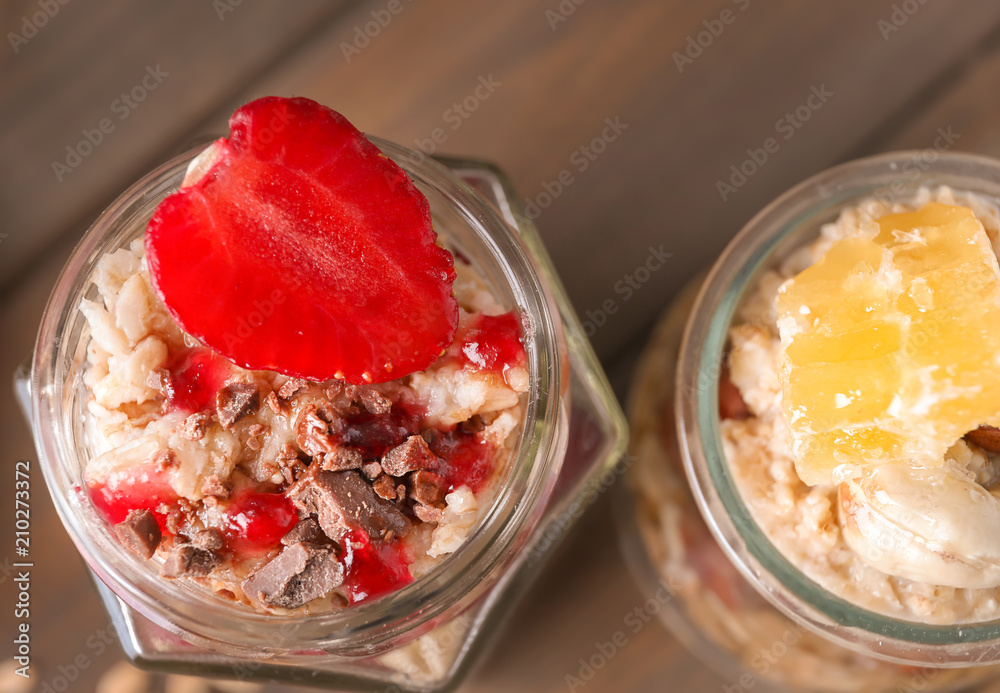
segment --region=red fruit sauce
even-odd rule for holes
[[[261,553],[277,546],[282,538],[298,521],[297,513],[292,503],[283,493],[262,493],[251,490],[244,490],[234,495],[227,505],[224,514],[222,529],[226,537],[228,548],[237,553]]]
[[[446,491],[450,492],[465,484],[475,493],[481,489],[492,473],[494,446],[476,434],[457,429],[441,433],[430,446],[433,452],[444,461],[444,468],[438,471],[444,480]]]
[[[516,312],[512,311],[501,315],[492,316],[478,315],[464,333],[456,342],[458,358],[478,370],[486,370],[504,374],[508,368],[525,363],[525,353],[521,338],[521,325]]]
[[[359,450],[365,459],[379,459],[390,449],[404,442],[409,436],[420,433],[420,416],[409,407],[401,403],[393,406],[388,414],[376,415],[365,411],[346,419],[344,429],[338,437],[341,445]]]
[[[373,544],[364,531],[352,530],[341,540],[344,551],[342,557],[345,569],[343,589],[352,604],[381,596],[399,589],[412,582],[413,578],[408,569],[409,562],[401,549],[395,542],[388,544]]]
[[[150,463],[134,466],[124,471],[111,473],[104,482],[88,485],[88,491],[95,508],[112,526],[124,521],[131,510],[146,509],[152,510],[162,530],[165,526],[165,516],[157,511],[158,506],[174,504],[179,498],[167,480],[165,473],[154,464]]]
[[[224,386],[233,368],[231,363],[213,350],[203,347],[194,347],[177,355],[167,367],[170,377],[168,397],[168,406],[170,410],[179,410],[190,413],[215,409],[217,391]]]

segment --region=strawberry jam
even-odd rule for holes
[[[403,404],[395,404],[388,414],[376,415],[364,411],[345,420],[346,426],[339,437],[341,445],[359,450],[365,459],[379,459],[390,449],[403,443],[410,436],[420,432],[418,416]]]
[[[204,347],[195,347],[181,353],[169,364],[168,369],[170,375],[168,399],[170,409],[193,413],[215,408],[216,394],[225,383],[232,370],[232,364],[214,351]]]
[[[461,362],[472,366],[478,370],[492,371],[503,374],[511,367],[524,364],[525,353],[521,338],[521,326],[516,312],[512,311],[501,315],[477,315],[452,348],[457,350],[457,355]]]
[[[239,553],[261,553],[277,546],[282,538],[298,521],[297,513],[291,502],[283,493],[262,493],[250,490],[246,490],[236,494],[226,507],[222,528],[227,540],[227,546],[233,551]]]
[[[177,501],[178,497],[168,481],[164,472],[158,469],[155,464],[141,464],[123,471],[111,473],[103,483],[92,484],[88,488],[91,499],[98,512],[112,525],[123,522],[130,511],[140,509],[152,510],[162,530],[165,526],[165,517],[156,509],[163,505],[171,505]]]
[[[343,589],[352,604],[381,596],[399,589],[412,582],[413,578],[408,569],[409,562],[401,549],[396,543],[382,544],[372,543],[365,532],[353,529],[341,541],[344,548],[343,559],[345,570]]]
[[[478,434],[457,429],[439,434],[430,445],[431,450],[445,462],[444,467],[439,471],[445,482],[445,489],[450,492],[463,485],[468,486],[474,493],[479,491],[490,477],[493,465],[494,446],[483,440]]]

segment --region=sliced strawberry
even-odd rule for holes
[[[456,329],[459,309],[450,289],[455,277],[452,255],[436,245],[428,202],[405,173],[373,145],[341,115],[308,99],[265,97],[238,109],[230,119],[230,138],[218,140],[185,181],[186,186],[163,200],[147,226],[146,247],[154,287],[177,322],[189,333],[243,367],[277,372],[316,381],[338,378],[354,383],[387,381],[428,367],[452,341]]]

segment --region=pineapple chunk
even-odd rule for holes
[[[982,424],[1000,425],[1000,268],[982,224],[968,208],[929,203],[918,211],[890,215],[879,219],[875,237],[856,236],[835,242],[818,262],[782,285],[778,298],[778,325],[781,337],[780,374],[783,410],[792,430],[796,469],[803,482],[812,485],[839,482],[834,470],[843,465],[862,466],[891,462],[930,467],[942,465],[945,451],[961,436]]]

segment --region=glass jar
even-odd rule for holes
[[[59,278],[43,317],[30,374],[20,373],[19,389],[29,414],[44,476],[63,524],[92,572],[128,657],[145,668],[241,679],[271,679],[362,690],[404,689],[434,691],[454,685],[468,669],[485,636],[500,617],[500,606],[523,592],[590,484],[618,462],[625,445],[624,419],[532,225],[521,214],[508,181],[497,169],[483,162],[448,159],[439,161],[376,139],[375,144],[406,171],[429,201],[436,230],[477,268],[501,302],[523,315],[530,384],[524,421],[498,496],[461,547],[426,575],[394,593],[337,612],[304,616],[261,614],[182,581],[163,581],[152,563],[140,560],[120,546],[84,491],[83,464],[94,453],[84,414],[88,393],[83,383],[89,328],[78,306],[95,291],[89,280],[99,258],[141,236],[157,204],[177,188],[198,148],[161,166],[130,188],[98,218],[75,250]]]
[[[929,150],[886,154],[847,163],[810,178],[772,202],[742,229],[706,276],[698,277],[675,301],[657,328],[635,374],[629,406],[634,461],[629,472],[629,492],[620,494],[619,515],[623,548],[633,573],[648,594],[664,594],[663,619],[676,635],[713,667],[737,683],[727,690],[934,691],[964,689],[997,676],[1000,659],[1000,621],[937,626],[894,618],[857,605],[820,586],[782,554],[758,525],[726,459],[720,428],[720,382],[729,335],[737,311],[763,274],[818,237],[821,226],[867,197],[886,202],[910,200],[921,187],[949,186],[1000,203],[1000,162],[980,156]]]

